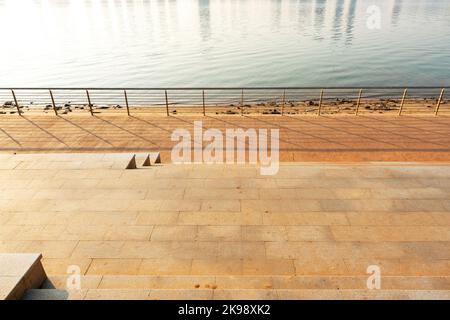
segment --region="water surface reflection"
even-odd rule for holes
[[[161,86],[312,85],[400,85],[406,82],[411,85],[449,85],[450,55],[450,1],[442,0],[387,0],[376,2],[372,0],[105,0],[0,0],[0,36],[6,47],[0,51],[0,86]],[[367,29],[367,8],[375,3],[381,8],[381,30]]]

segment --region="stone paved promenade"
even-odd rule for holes
[[[98,114],[93,117],[84,114],[56,116],[52,115],[40,115],[20,117],[16,115],[1,115],[0,120],[0,152],[20,151],[35,152],[44,152],[51,150],[61,152],[101,152],[160,151],[164,162],[170,161],[170,151],[175,142],[170,141],[170,136],[174,129],[181,128],[193,131],[193,121],[202,119],[204,129],[215,128],[222,130],[226,128],[267,128],[280,128],[281,161],[347,162],[360,161],[427,161],[450,162],[450,117],[418,116],[407,115],[402,117],[385,115],[338,116],[268,116],[212,115],[207,116],[171,115],[170,117],[140,113],[129,118],[124,114]]]
[[[49,286],[64,288],[69,264],[79,266],[82,274],[82,291],[76,293],[75,298],[223,298],[307,298],[372,297],[403,298],[450,297],[450,167],[446,165],[374,164],[282,164],[276,176],[261,176],[257,167],[245,165],[183,165],[163,164],[135,170],[124,170],[114,158],[106,158],[101,163],[74,155],[5,155],[0,155],[0,252],[42,252],[44,268],[50,276]],[[370,264],[381,266],[383,291],[372,295],[366,291],[367,268]]]
[[[129,117],[125,115],[0,116],[0,252],[31,252],[43,254],[43,263],[49,279],[45,285],[51,298],[56,293],[64,298],[85,299],[112,298],[149,298],[154,299],[181,298],[216,299],[227,298],[272,299],[325,298],[450,298],[450,117],[382,116],[208,116],[164,116],[141,114]],[[193,131],[194,120],[203,120],[203,128],[280,129],[281,167],[276,176],[260,176],[258,167],[247,165],[170,165],[171,134],[176,127]],[[133,153],[161,151],[163,163],[146,169],[123,170]],[[82,291],[66,292],[67,267],[71,265],[79,265],[82,276]],[[367,291],[368,265],[379,265],[382,273],[382,291]],[[41,291],[28,293],[27,298],[41,298],[48,293]],[[119,152],[124,155],[99,155]]]

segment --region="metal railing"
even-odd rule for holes
[[[229,88],[212,87],[208,88],[0,88],[0,114],[15,113],[21,115],[27,112],[37,111],[52,112],[57,115],[73,112],[88,112],[92,115],[101,112],[124,110],[129,115],[135,112],[164,112],[167,116],[181,112],[206,114],[208,112],[242,115],[255,112],[265,114],[313,114],[317,115],[343,113],[358,115],[362,113],[393,113],[400,115],[407,113],[425,113],[437,115],[442,111],[442,105],[446,104],[445,93],[450,87],[368,87],[364,88],[348,87],[239,87]]]

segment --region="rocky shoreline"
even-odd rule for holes
[[[357,100],[341,99],[325,99],[320,106],[319,100],[313,100],[295,101],[287,100],[284,104],[280,101],[274,101],[247,103],[243,105],[239,104],[225,104],[205,105],[205,113],[214,114],[236,115],[245,114],[261,114],[274,115],[278,114],[295,115],[319,114],[319,108],[321,114],[355,114],[358,108],[358,114],[393,114],[399,112],[401,104],[401,99],[366,99],[360,102],[359,108]],[[437,99],[421,98],[423,99],[409,99],[404,102],[402,113],[425,113],[434,114],[437,106]],[[56,110],[58,114],[64,115],[72,113],[88,113],[90,108],[88,104],[77,104],[69,102],[56,105]],[[32,101],[27,104],[20,105],[20,110],[22,114],[31,113],[54,113],[53,105],[49,104],[44,105],[35,103]],[[192,113],[202,113],[203,109],[202,105],[194,105],[171,103],[169,106],[169,113],[173,114]],[[117,104],[91,104],[94,113],[126,113],[126,106]],[[166,113],[166,109],[165,105],[156,105],[140,106],[130,105],[130,111],[142,113]],[[0,107],[0,115],[14,114],[18,113],[16,105],[13,101],[5,101]],[[450,111],[449,105],[449,101],[443,100],[440,105],[440,112],[444,113]]]

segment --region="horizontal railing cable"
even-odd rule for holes
[[[382,113],[395,111],[399,115],[413,111],[437,115],[446,103],[445,94],[450,87],[416,86],[346,87],[189,87],[155,88],[101,88],[89,87],[85,88],[51,87],[44,88],[28,87],[0,88],[0,114],[11,113],[19,114],[42,109],[46,112],[52,111],[56,114],[76,111],[88,111],[93,115],[103,109],[125,109],[128,115],[137,110],[159,110],[169,115],[178,111],[206,113],[208,111],[223,112],[242,115],[254,111],[267,114],[291,114],[314,113],[318,115],[338,112],[359,114],[365,110]]]

